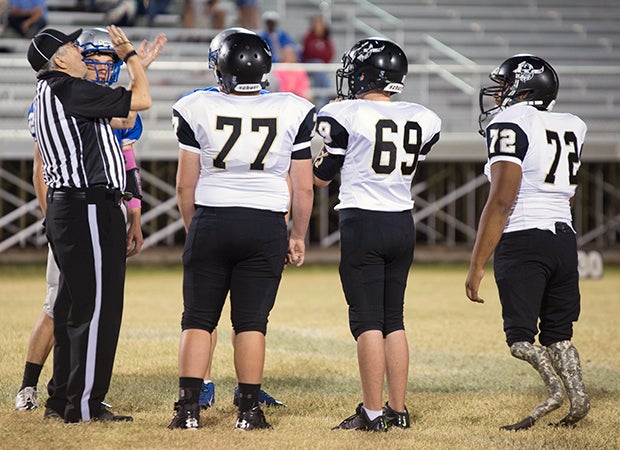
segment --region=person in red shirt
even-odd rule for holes
[[[324,19],[321,15],[311,17],[310,27],[303,39],[302,63],[330,63],[334,56],[334,44],[330,36],[330,30]],[[325,89],[331,87],[330,77],[327,71],[310,71],[309,74],[312,88],[317,90],[315,97],[315,102],[318,111],[329,99],[325,94]]]

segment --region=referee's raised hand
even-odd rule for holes
[[[114,25],[109,25],[107,29],[111,39],[111,41],[115,51],[120,58],[125,61],[131,52],[135,50],[133,46],[127,37],[122,29]]]

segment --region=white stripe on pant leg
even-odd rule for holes
[[[86,353],[85,381],[84,388],[81,400],[81,414],[83,422],[91,420],[89,402],[91,395],[94,382],[98,339],[98,333],[102,296],[102,256],[99,238],[99,234],[97,216],[97,205],[88,204],[88,220],[92,245],[93,257],[93,263],[95,275],[95,302],[93,314],[89,327],[89,332]]]

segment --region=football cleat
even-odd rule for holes
[[[210,407],[214,404],[215,400],[215,390],[214,383],[210,381],[207,383],[203,382],[200,393],[199,400],[199,404],[202,409],[206,409]]]
[[[405,405],[404,412],[399,412],[392,409],[386,401],[384,408],[384,413],[386,421],[388,428],[393,426],[406,429],[410,427],[410,417],[407,409]]]
[[[64,420],[64,418],[62,414],[50,407],[46,407],[44,413],[43,418],[45,419]]]
[[[24,411],[36,409],[38,407],[37,398],[37,392],[36,387],[30,386],[26,386],[18,392],[15,401],[15,409]]]
[[[199,428],[199,420],[200,408],[198,403],[189,403],[181,404],[177,401],[174,405],[175,416],[167,428],[170,429],[189,429],[194,430]]]
[[[343,420],[339,425],[332,428],[332,430],[344,429],[345,430],[357,430],[379,432],[388,432],[388,427],[385,414],[382,414],[373,420],[370,420],[363,407],[363,403],[361,403],[357,406],[355,414]]]
[[[91,419],[94,421],[101,421],[126,422],[130,422],[134,420],[132,416],[124,415],[119,415],[115,414],[110,411],[104,406],[102,406],[97,416],[95,416]]]
[[[247,411],[239,411],[237,420],[235,425],[235,429],[242,430],[265,429],[269,429],[273,428],[266,420],[264,413],[260,407],[261,406],[256,406]]]
[[[532,427],[535,424],[536,420],[529,416],[524,419],[514,424],[505,425],[500,427],[500,430],[509,431],[516,431],[528,429]]]

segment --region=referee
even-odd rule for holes
[[[59,293],[54,309],[54,370],[44,417],[64,419],[67,423],[95,420],[133,420],[128,416],[118,416],[105,409],[102,404],[109,388],[122,314],[125,270],[126,238],[125,220],[120,205],[126,181],[123,154],[109,122],[112,117],[127,117],[130,112],[147,109],[152,105],[146,76],[134,49],[121,29],[112,26],[108,29],[115,52],[127,63],[132,89],[101,86],[86,80],[87,69],[76,41],[82,29],[67,35],[55,29],[47,29],[34,36],[28,50],[28,61],[37,73],[37,84],[34,102],[34,124],[43,163],[45,182],[48,186],[46,221],[46,233],[61,273]]]

